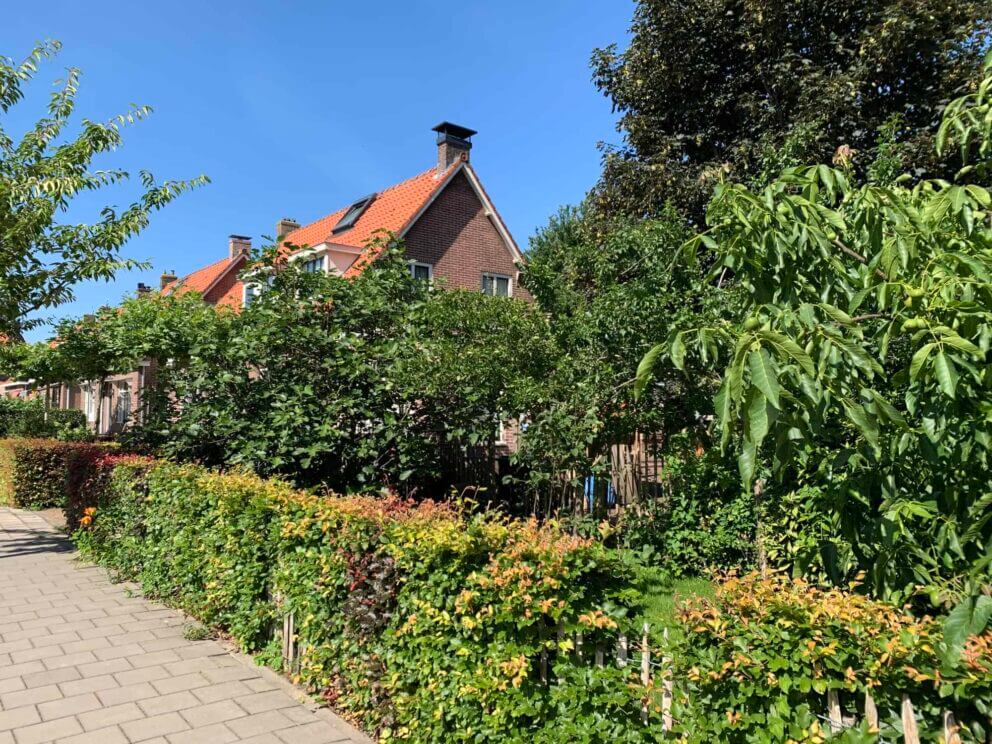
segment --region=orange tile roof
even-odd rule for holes
[[[313,246],[327,242],[363,249],[379,229],[399,234],[445,182],[459,164],[456,160],[443,175],[438,176],[435,167],[380,192],[351,228],[334,235],[333,228],[344,215],[350,205],[285,235],[284,242],[296,247]],[[345,276],[355,276],[376,256],[367,254],[362,256],[345,272]]]
[[[230,265],[232,259],[225,258],[169,283],[162,288],[162,294],[174,294],[181,295],[191,291],[202,293],[216,281]]]

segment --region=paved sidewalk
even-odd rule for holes
[[[189,641],[184,636],[185,619],[179,613],[130,594],[130,586],[111,584],[104,569],[76,562],[71,544],[35,513],[0,507],[0,744],[41,744],[48,741],[69,744],[224,744],[231,741],[258,744],[310,744],[370,742],[368,738],[328,712],[301,702],[299,694],[278,676],[228,652],[215,641]]]

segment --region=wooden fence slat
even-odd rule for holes
[[[958,732],[959,728],[954,715],[952,711],[943,711],[943,732],[944,744],[961,744],[961,738]]]
[[[864,704],[865,716],[871,730],[876,732],[880,729],[879,722],[879,717],[876,705],[873,698],[869,692],[866,692]]]
[[[649,627],[648,623],[643,623],[643,629],[641,649],[642,654],[641,659],[641,681],[645,688],[644,702],[642,706],[642,722],[646,725],[648,722],[648,698],[647,689],[650,683],[650,658],[649,633]]]
[[[919,734],[913,706],[908,694],[902,694],[901,716],[903,728],[903,735],[905,744],[920,744]]]
[[[596,667],[600,668],[604,667],[604,661],[605,655],[604,648],[602,643],[597,643],[595,653],[595,663]]]
[[[662,704],[663,731],[668,732],[672,730],[673,726],[673,719],[671,711],[673,699],[673,677],[672,658],[666,655],[662,660],[663,687]],[[668,647],[668,628],[663,628],[663,634],[666,650]]]
[[[574,644],[575,648],[575,652],[577,659],[581,661],[583,658],[583,636],[582,632],[577,632],[575,635],[575,639]]]
[[[832,733],[837,733],[841,731],[843,727],[843,718],[840,704],[838,691],[832,689],[827,691],[828,713],[830,728]]]
[[[625,634],[620,634],[618,638],[617,651],[617,662],[620,667],[625,667],[628,662],[628,640]]]

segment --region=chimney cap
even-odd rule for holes
[[[472,136],[479,132],[447,121],[442,121],[431,130],[438,133],[440,137],[445,135],[449,135],[463,140],[467,140]]]
[[[252,240],[250,236],[239,235],[235,234],[228,235],[229,239],[235,240],[245,242]]]

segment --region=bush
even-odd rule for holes
[[[676,660],[675,679],[686,681],[676,696],[674,714],[680,723],[676,730],[689,742],[739,742],[824,741],[826,725],[817,720],[827,713],[826,691],[837,691],[847,713],[857,713],[861,720],[864,695],[869,689],[878,709],[882,726],[899,728],[901,696],[908,693],[915,707],[925,741],[936,741],[941,727],[941,710],[949,709],[966,728],[962,735],[985,741],[992,677],[992,634],[971,637],[959,664],[941,660],[941,624],[929,617],[915,618],[905,610],[839,589],[824,590],[777,573],[766,578],[753,574],[723,582],[713,599],[697,597],[685,603],[679,612],[686,631],[673,655]],[[863,722],[859,730],[845,732],[844,741],[874,741]]]
[[[28,400],[0,397],[0,437],[37,438],[50,437],[65,441],[81,441],[91,438],[84,412],[76,410],[46,409],[43,399],[38,398]]]
[[[756,521],[754,500],[750,493],[741,487],[735,465],[715,447],[701,451],[685,432],[672,437],[664,453],[665,479],[662,492],[622,514],[620,535],[624,545],[633,548],[651,547],[650,564],[672,577],[703,575],[712,570],[748,569],[754,565]]]
[[[616,554],[594,541],[569,535],[556,526],[462,513],[456,506],[406,502],[393,498],[319,496],[294,490],[286,484],[249,475],[214,473],[196,466],[137,462],[117,464],[98,500],[89,503],[76,539],[84,554],[142,583],[148,593],[177,605],[212,626],[225,630],[247,650],[271,648],[272,630],[288,612],[294,615],[301,659],[296,678],[383,739],[398,738],[413,742],[462,741],[598,741],[605,730],[618,742],[650,741],[652,728],[640,723],[641,691],[633,665],[624,669],[591,667],[591,653],[579,662],[556,632],[584,632],[588,649],[611,641],[630,603],[626,571]],[[549,651],[551,683],[542,684],[536,662],[543,650]]]
[[[60,442],[54,440],[11,439],[0,441],[0,471],[0,487],[5,488],[0,498],[16,508],[41,509],[67,506],[73,488],[81,482],[92,459],[105,450],[98,445],[82,443]]]

